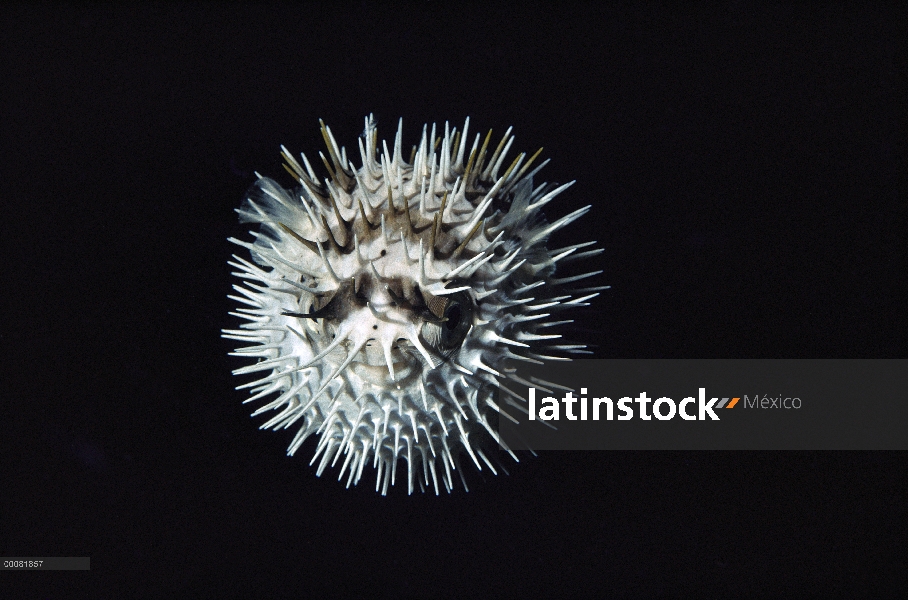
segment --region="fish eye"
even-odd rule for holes
[[[421,327],[421,336],[425,342],[438,352],[445,356],[449,356],[461,346],[472,324],[473,305],[472,300],[466,293],[461,292],[443,296],[435,296],[423,291],[423,296],[430,314]]]
[[[453,304],[448,310],[446,315],[445,328],[450,331],[456,330],[461,318],[461,312],[459,304]]]

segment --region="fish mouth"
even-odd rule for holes
[[[374,365],[355,360],[349,365],[354,372],[360,379],[381,387],[394,389],[399,388],[409,383],[415,376],[418,370],[415,368],[417,365],[415,360],[407,360],[397,361],[393,363],[394,376],[393,380],[387,364],[378,365]]]

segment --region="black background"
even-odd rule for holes
[[[470,477],[470,494],[381,498],[365,483],[352,491],[308,466],[309,443],[292,459],[284,455],[292,433],[259,433],[229,371],[242,363],[226,356],[234,343],[219,339],[220,327],[233,327],[228,235],[247,237],[234,212],[256,171],[289,183],[280,166],[279,143],[314,158],[321,145],[317,119],[323,117],[350,152],[367,113],[375,113],[384,139],[403,116],[405,144],[414,144],[424,122],[471,119],[472,131],[515,127],[517,151],[545,148],[548,181],[579,181],[546,210],[556,216],[590,203],[594,208],[553,243],[598,240],[606,252],[590,262],[613,287],[578,316],[576,338],[596,344],[596,358],[905,358],[904,223],[897,168],[904,158],[897,34],[903,15],[881,7],[766,8],[739,1],[692,10],[645,3],[602,9],[591,4],[461,5],[433,2],[379,6],[350,2],[298,7],[148,4],[119,6],[19,5],[0,8],[3,210],[3,482],[0,554],[7,556],[91,556],[91,572],[4,574],[0,589],[24,584],[30,597],[159,597],[167,591],[194,597],[619,597],[899,597],[905,590],[905,453],[564,452],[521,461],[507,477]]]

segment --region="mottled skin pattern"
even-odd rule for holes
[[[462,134],[445,126],[444,136],[424,132],[408,163],[403,158],[400,128],[391,153],[384,142],[379,149],[375,124],[370,115],[359,143],[362,167],[355,169],[324,124],[321,128],[329,151],[322,159],[329,176],[320,183],[305,155],[301,163],[284,150],[285,166],[300,186],[289,191],[263,176],[252,186],[239,213],[242,221],[261,224],[253,243],[230,239],[251,251],[252,262],[234,255],[233,265],[245,286],[234,286],[243,307],[233,314],[249,321],[235,330],[224,330],[224,337],[248,343],[233,354],[259,360],[233,373],[265,375],[239,388],[252,389],[250,401],[278,395],[252,414],[277,411],[261,428],[298,428],[288,451],[292,455],[311,434],[320,436],[315,456],[319,476],[328,465],[341,464],[339,476],[356,485],[367,462],[377,469],[376,490],[386,494],[401,460],[406,462],[408,489],[444,486],[450,493],[455,471],[466,488],[460,457],[496,472],[488,446],[498,443],[497,418],[510,418],[503,405],[526,413],[525,400],[503,384],[507,380],[529,384],[514,373],[513,361],[568,360],[567,355],[585,352],[583,346],[557,344],[560,312],[584,304],[602,288],[564,289],[565,285],[597,273],[555,279],[556,262],[597,254],[599,250],[576,252],[593,241],[551,251],[545,246],[550,233],[587,213],[589,205],[549,224],[539,209],[570,185],[533,187],[533,159],[521,154],[507,168],[503,161],[513,139],[509,130],[490,157],[489,136],[465,153],[469,119]]]

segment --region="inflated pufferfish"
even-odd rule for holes
[[[589,353],[583,345],[558,343],[554,327],[572,321],[559,319],[564,310],[584,305],[605,286],[565,290],[564,286],[602,272],[555,278],[556,263],[597,255],[601,250],[582,250],[594,241],[551,250],[545,246],[549,235],[587,213],[589,205],[549,223],[539,210],[572,184],[533,186],[533,178],[548,161],[530,169],[541,150],[528,159],[522,153],[503,170],[505,157],[514,139],[509,128],[493,153],[488,154],[491,130],[480,146],[479,134],[466,154],[469,117],[461,133],[445,124],[443,137],[424,126],[421,140],[405,163],[399,126],[391,154],[385,141],[378,149],[376,125],[370,114],[358,144],[363,166],[355,168],[324,123],[321,130],[329,152],[321,157],[329,176],[321,183],[304,154],[301,164],[282,146],[286,169],[300,185],[291,191],[260,175],[238,212],[242,221],[262,224],[252,243],[229,238],[252,253],[252,263],[235,255],[230,263],[245,286],[233,286],[242,296],[229,296],[245,306],[232,314],[249,321],[222,335],[246,343],[232,355],[259,358],[257,363],[233,371],[238,375],[264,372],[266,376],[238,387],[253,392],[247,403],[277,393],[277,397],[254,412],[278,411],[262,428],[299,427],[287,451],[291,455],[313,434],[320,436],[311,464],[318,460],[317,475],[341,461],[339,480],[347,475],[347,486],[358,483],[367,462],[377,469],[376,490],[385,495],[395,480],[399,461],[405,461],[408,492],[442,484],[450,493],[455,470],[466,488],[460,457],[467,456],[481,471],[484,465],[497,474],[486,451],[501,440],[495,426],[499,417],[513,419],[501,404],[526,413],[526,399],[504,385],[507,379],[526,385],[563,387],[533,378],[531,383],[516,374],[513,361],[571,360],[564,355]]]

